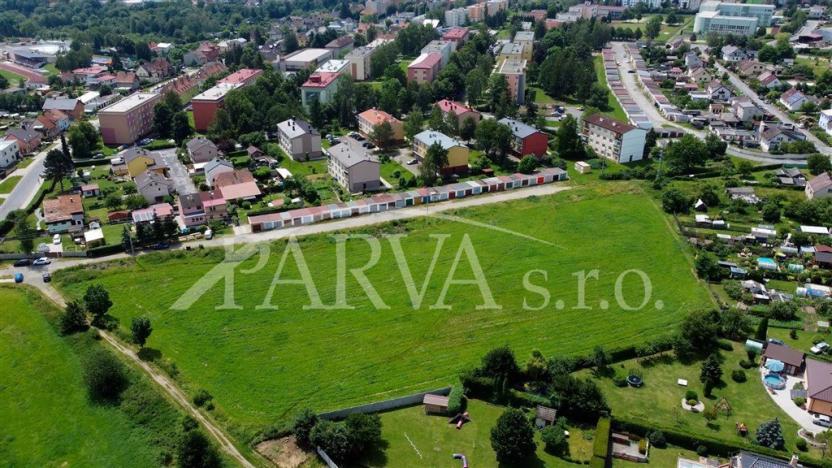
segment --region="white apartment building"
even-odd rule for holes
[[[444,17],[445,26],[450,27],[459,26],[463,26],[467,21],[467,14],[465,8],[457,8],[453,9],[447,10],[446,9]]]
[[[0,140],[0,168],[5,168],[10,166],[20,159],[20,152],[18,144],[16,140]]]
[[[642,159],[646,140],[646,131],[627,123],[621,122],[599,114],[595,114],[583,119],[582,134],[587,144],[600,156],[621,163],[635,162]]]
[[[698,34],[705,34],[709,33],[741,35],[750,36],[755,34],[757,29],[766,27],[770,25],[772,16],[775,9],[774,5],[758,4],[745,4],[714,1],[706,1],[701,4],[694,23],[694,32]]]
[[[819,119],[818,124],[826,133],[832,136],[832,109],[821,110]]]

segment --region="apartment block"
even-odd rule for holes
[[[582,134],[587,144],[600,156],[621,163],[637,161],[642,159],[646,140],[646,131],[627,123],[618,121],[599,114],[595,114],[583,119]]]
[[[526,61],[520,59],[513,58],[504,60],[497,70],[497,73],[505,76],[509,91],[516,104],[524,104],[525,92],[525,75]]]
[[[152,130],[155,104],[161,99],[161,94],[145,93],[140,92],[131,95],[99,111],[100,130],[104,144],[115,145],[132,144]]]
[[[462,26],[466,23],[467,19],[467,14],[465,8],[457,8],[453,9],[446,10],[444,15],[445,25],[446,27]]]
[[[215,119],[217,111],[223,107],[225,96],[232,90],[253,84],[264,71],[256,69],[242,69],[234,73],[217,82],[215,86],[193,97],[191,101],[193,112],[195,129],[200,132],[205,132]]]

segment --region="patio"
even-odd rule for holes
[[[760,378],[759,383],[764,386],[768,394],[778,406],[806,431],[814,434],[824,430],[813,423],[813,416],[807,411],[794,404],[790,395],[791,391],[795,384],[800,383],[805,387],[806,383],[803,374],[796,376],[782,374],[786,381],[786,387],[782,390],[773,390],[765,386],[764,378],[770,371],[764,367],[760,367]]]

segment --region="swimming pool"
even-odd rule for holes
[[[784,378],[777,374],[771,373],[764,376],[764,382],[767,387],[777,390],[781,390],[785,388],[786,382]]]
[[[777,265],[775,261],[771,258],[765,257],[761,257],[757,259],[757,262],[759,267],[765,269],[776,269]]]

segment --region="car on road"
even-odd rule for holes
[[[47,283],[51,282],[51,277],[50,273],[47,272],[42,275],[43,282]]]
[[[418,164],[418,160],[416,159],[412,159],[408,161],[407,160],[407,165],[414,165]]]
[[[32,261],[29,259],[20,259],[16,261],[15,261],[13,265],[15,267],[20,267],[27,266],[31,265]]]
[[[165,242],[161,242],[150,246],[152,249],[157,250],[162,250],[170,248],[170,244]]]
[[[814,354],[820,354],[827,350],[829,348],[829,344],[824,341],[823,341],[816,344],[810,348],[810,351]]]
[[[814,414],[813,423],[816,425],[824,427],[832,427],[832,419],[828,416],[820,414]]]
[[[36,259],[32,262],[32,266],[44,266],[49,264],[52,262],[46,257],[41,257]]]

